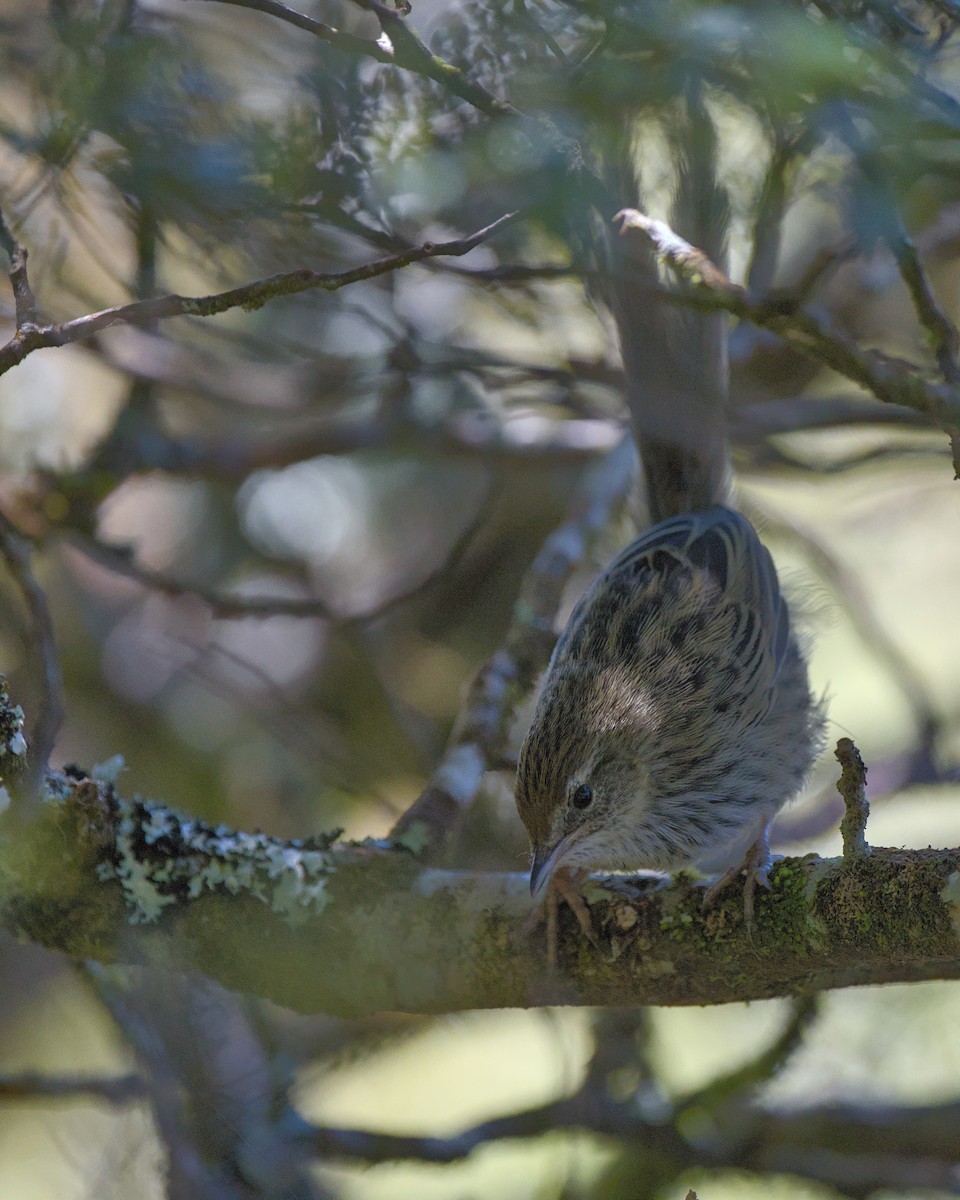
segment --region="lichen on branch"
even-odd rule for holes
[[[382,1011],[439,1012],[560,1002],[587,1005],[703,1004],[809,993],[854,984],[960,977],[960,852],[875,850],[866,859],[785,859],[772,871],[772,890],[759,897],[753,937],[745,932],[736,884],[705,914],[700,890],[683,878],[668,883],[616,878],[602,879],[589,902],[597,946],[584,940],[572,919],[560,921],[560,978],[547,972],[542,938],[526,930],[531,903],[525,875],[425,870],[407,850],[382,844],[333,843],[331,837],[289,841],[205,824],[160,804],[118,796],[112,772],[84,773],[73,770],[48,775],[45,802],[25,821],[15,798],[0,822],[0,924],[16,935],[79,957],[199,971],[238,991],[259,995],[303,1011],[357,1016]]]

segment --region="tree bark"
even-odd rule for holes
[[[157,804],[123,800],[110,783],[50,773],[40,817],[22,824],[13,803],[0,824],[0,921],[11,933],[76,957],[200,971],[226,985],[305,1012],[323,1011],[353,1017],[384,1010],[433,1013],[479,1008],[561,1003],[601,1006],[696,1005],[794,995],[845,986],[960,976],[960,850],[876,850],[859,859],[786,859],[772,871],[772,891],[760,894],[752,938],[743,926],[741,889],[734,884],[711,910],[702,912],[701,891],[683,878],[668,885],[625,877],[603,880],[589,898],[598,947],[585,941],[572,918],[561,920],[560,975],[551,977],[546,970],[542,934],[527,932],[530,903],[525,875],[473,874],[423,868],[409,852],[382,844],[332,845],[324,838],[288,842],[204,825]]]

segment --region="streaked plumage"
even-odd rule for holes
[[[693,864],[712,871],[738,865],[776,811],[798,791],[821,744],[822,715],[810,692],[806,669],[770,557],[748,520],[717,504],[705,510],[661,521],[626,548],[593,583],[576,607],[553,653],[519,762],[516,800],[534,852],[534,883],[542,883],[557,867],[667,870]]]

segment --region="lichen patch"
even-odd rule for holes
[[[88,801],[90,788],[96,792],[95,810],[108,819],[113,834],[106,845],[101,830],[97,840],[105,852],[96,868],[98,880],[119,882],[128,906],[130,924],[152,923],[170,906],[209,894],[249,894],[295,925],[321,913],[328,902],[327,883],[335,865],[331,848],[339,832],[314,838],[286,841],[261,833],[243,833],[222,825],[213,826],[153,801],[117,797],[111,781],[51,773],[46,790],[47,801],[59,804]]]

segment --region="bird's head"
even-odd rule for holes
[[[553,673],[543,692],[519,759],[516,795],[518,810],[530,838],[532,859],[530,880],[531,894],[536,895],[559,867],[623,867],[631,865],[631,844],[650,803],[652,747],[656,724],[643,690],[630,680],[617,678],[616,670],[598,671],[572,669]]]

